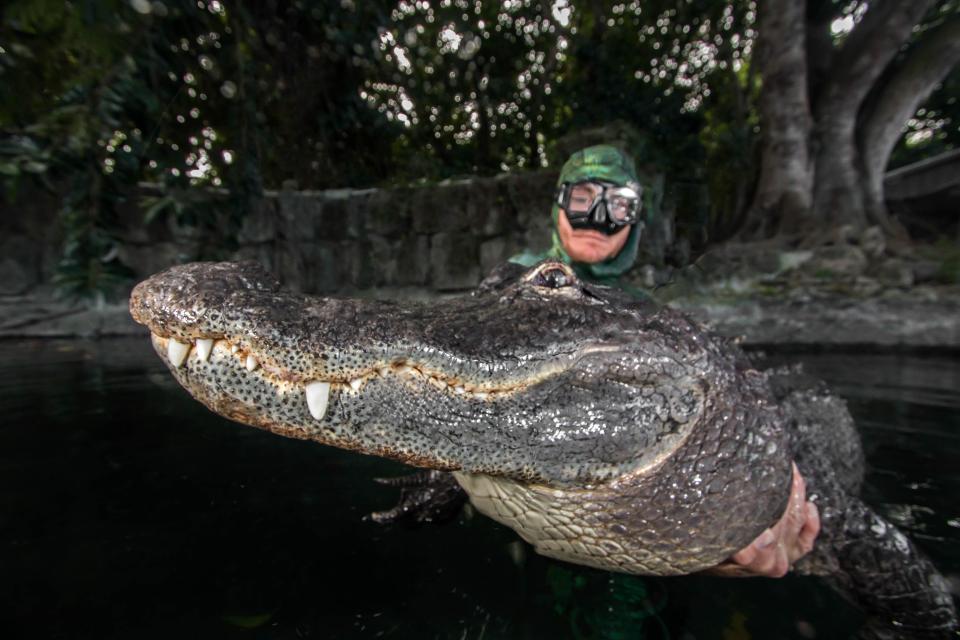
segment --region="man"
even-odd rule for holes
[[[634,163],[627,154],[610,145],[597,145],[574,153],[561,170],[552,211],[555,228],[552,247],[541,255],[525,252],[510,260],[529,267],[549,257],[570,264],[581,279],[619,287],[619,277],[631,267],[636,257],[643,224],[641,217],[643,193]],[[811,550],[820,527],[818,510],[814,504],[806,501],[804,482],[794,464],[793,482],[787,509],[779,522],[764,532],[748,546],[710,572],[719,575],[781,577],[788,572],[792,564]]]
[[[643,224],[639,217],[642,210],[642,190],[633,161],[618,149],[608,145],[598,145],[575,153],[562,168],[552,209],[554,229],[552,248],[540,254],[525,252],[510,260],[528,267],[549,258],[569,263],[582,279],[618,287],[618,278],[632,266],[636,257]]]

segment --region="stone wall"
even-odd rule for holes
[[[0,199],[0,296],[18,295],[42,287],[50,281],[62,251],[62,234],[57,223],[58,198],[40,190],[22,195],[14,204],[7,205]]]
[[[550,233],[549,205],[556,175],[549,172],[539,172],[520,175],[472,179],[428,187],[354,191],[284,192],[268,195],[244,221],[237,257],[258,259],[288,285],[303,291],[324,293],[354,289],[416,287],[436,291],[462,290],[475,286],[486,271],[526,247],[539,250],[549,247]]]
[[[545,170],[485,178],[477,177],[427,186],[384,189],[266,192],[243,218],[241,228],[231,227],[226,213],[221,220],[206,220],[202,226],[185,224],[174,215],[160,216],[148,224],[136,197],[130,198],[121,215],[119,259],[140,279],[175,263],[213,259],[253,259],[262,263],[290,288],[309,293],[383,292],[420,290],[427,294],[473,288],[490,269],[522,250],[542,251],[550,246],[552,224],[549,214],[557,171]],[[50,281],[60,252],[55,198],[43,197],[7,210],[0,223],[5,251],[0,256],[0,271],[9,276],[1,293],[22,293]],[[662,223],[645,231],[647,259],[655,263],[672,239],[670,216],[657,215]],[[662,176],[650,178],[656,198],[647,203],[660,210]]]

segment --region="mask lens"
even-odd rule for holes
[[[595,200],[597,193],[597,187],[589,183],[577,183],[570,186],[569,207],[570,211],[575,214],[585,214],[589,212]]]
[[[627,187],[622,188],[608,189],[606,196],[606,201],[608,213],[611,222],[621,225],[634,223],[639,209],[639,196],[634,190]]]
[[[612,221],[618,224],[624,224],[630,217],[632,207],[630,202],[624,198],[616,196],[608,200],[608,214]]]
[[[560,184],[557,203],[565,210],[567,219],[574,228],[587,228],[596,230],[608,235],[612,235],[624,227],[637,222],[637,216],[640,207],[639,188],[635,189],[632,185],[621,186],[607,181],[588,179],[577,182]]]

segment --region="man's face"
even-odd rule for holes
[[[572,229],[565,211],[561,206],[557,222],[559,238],[564,249],[571,259],[577,262],[588,263],[598,263],[613,257],[618,254],[625,244],[629,235],[631,226],[627,225],[612,235],[608,235],[592,229]],[[575,205],[571,197],[571,206]]]

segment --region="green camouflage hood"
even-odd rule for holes
[[[634,162],[631,157],[616,147],[609,145],[597,145],[575,152],[562,167],[557,184],[588,179],[604,180],[623,185],[629,182],[640,183]],[[556,227],[560,206],[554,203],[552,209],[552,218],[554,226],[551,249],[541,255],[525,253],[511,260],[525,264],[532,264],[543,259],[550,258],[557,259],[574,266],[579,275],[592,280],[608,280],[616,278],[628,270],[633,264],[637,255],[642,224],[634,224],[631,228],[625,245],[617,255],[603,262],[594,264],[574,263],[563,249]]]

